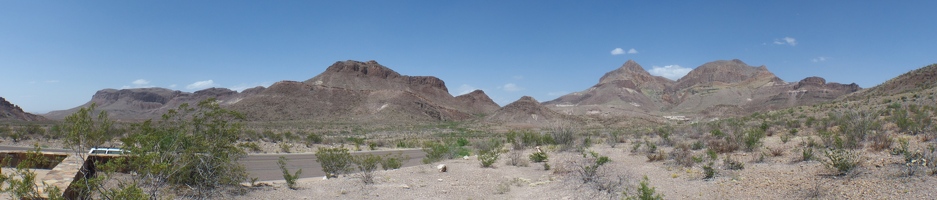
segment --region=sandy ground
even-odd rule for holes
[[[937,178],[922,171],[911,177],[903,175],[904,166],[900,157],[881,152],[864,152],[861,167],[848,175],[836,176],[819,161],[799,162],[800,153],[797,142],[781,143],[776,136],[765,139],[765,147],[786,149],[784,155],[765,158],[763,162],[752,162],[760,152],[752,153],[739,152],[731,154],[733,158],[744,163],[746,168],[739,170],[724,169],[721,161],[716,161],[717,174],[714,179],[704,181],[702,163],[691,167],[684,167],[674,164],[672,160],[648,162],[644,153],[631,153],[630,144],[619,144],[616,149],[605,145],[595,145],[591,150],[611,158],[612,162],[604,166],[601,173],[606,180],[625,180],[614,184],[620,188],[611,195],[590,184],[583,184],[575,171],[577,162],[583,161],[583,156],[576,152],[549,152],[552,169],[545,171],[541,163],[530,163],[528,167],[507,166],[508,154],[503,154],[493,168],[482,168],[477,158],[447,160],[439,163],[375,172],[375,184],[365,185],[353,174],[335,179],[324,180],[320,178],[300,179],[298,190],[288,189],[282,181],[273,182],[270,186],[254,187],[250,193],[234,199],[510,199],[620,199],[622,191],[634,195],[636,186],[643,176],[647,176],[650,184],[667,199],[937,199],[937,190],[933,189]],[[449,172],[441,173],[434,168],[438,164],[448,165]],[[526,150],[523,154],[524,159],[533,150]],[[706,155],[699,149],[694,155]],[[662,148],[668,153],[672,148]]]

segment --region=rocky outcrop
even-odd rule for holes
[[[501,107],[486,95],[484,91],[480,90],[475,90],[475,91],[455,97],[457,101],[463,103],[467,109],[468,113],[479,114],[489,114],[495,111]]]
[[[555,124],[560,122],[567,123],[571,118],[548,108],[542,105],[535,99],[529,96],[524,96],[519,99],[499,109],[490,116],[486,117],[485,121],[492,122],[517,123],[524,124],[541,125],[539,126]]]
[[[23,111],[23,109],[16,105],[8,101],[4,98],[0,96],[0,121],[43,121],[47,120],[44,117],[36,115]]]

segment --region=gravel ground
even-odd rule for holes
[[[794,141],[783,145],[775,137],[764,140],[767,147],[786,149],[784,155],[767,157],[761,162],[751,162],[759,153],[733,153],[732,158],[745,163],[745,168],[741,170],[724,170],[720,161],[716,161],[717,176],[710,180],[704,180],[701,163],[687,168],[674,164],[672,160],[648,162],[644,153],[632,153],[626,144],[620,144],[617,149],[599,145],[590,149],[611,158],[612,162],[602,167],[600,174],[604,182],[613,181],[611,185],[616,186],[611,195],[593,184],[583,184],[576,172],[577,164],[583,161],[582,154],[574,152],[548,152],[552,169],[546,172],[541,163],[531,163],[526,167],[507,166],[508,155],[503,153],[494,168],[482,168],[477,158],[449,160],[434,164],[409,167],[396,170],[374,172],[376,184],[364,185],[354,174],[334,179],[324,180],[320,178],[300,180],[298,190],[289,190],[282,181],[274,182],[269,186],[256,187],[249,193],[234,199],[507,199],[620,199],[622,193],[635,194],[635,189],[642,177],[647,176],[652,187],[666,199],[936,199],[937,194],[932,185],[937,182],[937,177],[922,172],[912,177],[902,175],[904,169],[900,157],[881,152],[864,152],[861,167],[848,175],[834,176],[820,161],[799,162],[800,152]],[[448,165],[449,172],[441,173],[434,168],[438,164]],[[694,151],[694,155],[703,155],[703,151]],[[524,159],[532,150],[523,152]],[[672,148],[662,148],[668,153]],[[816,151],[817,156],[822,156],[822,152]]]

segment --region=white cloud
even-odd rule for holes
[[[779,39],[775,39],[773,43],[777,45],[785,45],[796,46],[797,44],[796,39],[791,37],[786,37]]]
[[[133,85],[146,85],[150,83],[151,82],[144,79],[139,79],[132,82]]]
[[[827,60],[829,58],[821,56],[816,58],[815,58],[810,61],[814,62],[823,62]]]
[[[636,49],[632,48],[626,51],[624,49],[620,48],[615,48],[610,52],[612,56],[613,55],[631,54],[637,54],[638,52]]]
[[[186,86],[186,89],[195,90],[205,89],[207,88],[219,86],[212,81],[214,80],[206,80],[204,81],[198,81],[189,85]]]
[[[467,94],[474,91],[478,89],[478,88],[475,87],[467,84],[461,84],[463,85],[459,86],[457,90],[458,92],[457,96]]]
[[[660,76],[673,80],[677,80],[681,78],[687,74],[693,69],[689,68],[685,68],[678,65],[670,65],[662,67],[657,66],[653,66],[649,73],[653,75]]]
[[[177,86],[177,84],[173,84],[168,86],[170,87],[168,88],[176,88]]]
[[[513,92],[524,90],[524,88],[520,87],[513,83],[508,83],[502,86],[500,86],[497,88],[504,90],[504,91]]]

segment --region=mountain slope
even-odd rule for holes
[[[43,121],[47,120],[44,117],[25,112],[18,106],[8,101],[4,98],[0,96],[0,121]]]
[[[71,109],[51,112],[44,115],[49,118],[60,120],[71,114],[76,112],[81,108],[96,104],[96,112],[103,111],[108,111],[109,118],[119,120],[136,120],[157,119],[170,109],[174,109],[183,103],[187,103],[192,106],[205,99],[214,98],[222,105],[229,105],[237,102],[245,96],[264,89],[261,87],[246,90],[242,93],[223,88],[211,88],[198,91],[191,93],[161,88],[145,88],[123,89],[119,90],[113,89],[106,89],[97,91],[92,97],[90,101],[82,105]]]

